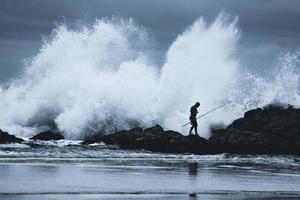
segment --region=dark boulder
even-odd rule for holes
[[[49,131],[44,131],[46,132],[42,132],[36,135],[29,139],[36,140],[42,140],[46,141],[53,140],[58,140],[65,139],[63,135]]]
[[[159,134],[163,132],[164,131],[162,127],[161,126],[157,124],[157,125],[154,126],[146,129],[143,131],[146,133],[155,134]]]
[[[24,141],[24,140],[13,135],[8,134],[10,133],[5,132],[0,129],[0,144],[13,143],[20,143]]]
[[[211,150],[210,146],[208,144],[207,140],[204,138],[194,135],[187,135],[189,136],[184,136],[184,138],[182,140],[180,145],[183,146],[184,150],[184,152],[187,152],[195,154],[210,154]]]
[[[102,138],[104,134],[102,133],[97,132],[91,135],[86,136],[84,140],[81,144],[85,145],[89,144],[92,144],[102,142]]]
[[[236,120],[225,129],[213,130],[213,135],[209,140],[209,144],[212,146],[216,153],[220,153],[224,152],[246,154],[263,153],[270,154],[300,154],[300,109],[296,109],[290,106],[287,108],[283,108],[278,106],[270,105],[262,109],[260,108],[247,111],[244,115],[244,117]]]

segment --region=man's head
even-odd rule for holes
[[[197,101],[195,104],[196,107],[199,107],[200,105],[199,101],[198,103]]]

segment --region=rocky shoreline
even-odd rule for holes
[[[212,130],[212,136],[208,139],[193,135],[189,136],[185,136],[180,133],[170,130],[164,130],[160,125],[156,125],[150,128],[145,129],[138,127],[129,130],[125,130],[105,135],[101,134],[95,134],[84,140],[83,145],[102,142],[108,145],[115,145],[122,149],[142,149],[155,152],[172,153],[214,154],[223,153],[248,154],[291,154],[300,155],[300,109],[293,108],[292,106],[285,108],[273,105],[266,106],[268,107],[254,109],[246,112],[243,118],[238,119],[225,128]],[[63,135],[47,131],[30,138],[33,140],[57,140],[64,139]],[[23,140],[0,130],[0,143],[22,143]]]

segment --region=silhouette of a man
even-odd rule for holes
[[[195,130],[195,134],[198,135],[197,128],[198,125],[197,122],[196,116],[198,112],[197,109],[200,105],[200,103],[198,102],[196,102],[195,105],[192,106],[190,110],[190,114],[191,113],[189,118],[190,120],[191,126],[192,124],[189,134],[190,136],[192,133],[193,128]]]

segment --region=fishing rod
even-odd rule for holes
[[[196,118],[197,119],[201,118],[210,113],[228,104],[229,103],[226,103],[221,105],[217,107],[216,107],[213,109],[207,112]],[[189,122],[183,125],[183,127],[184,127],[192,122]]]

